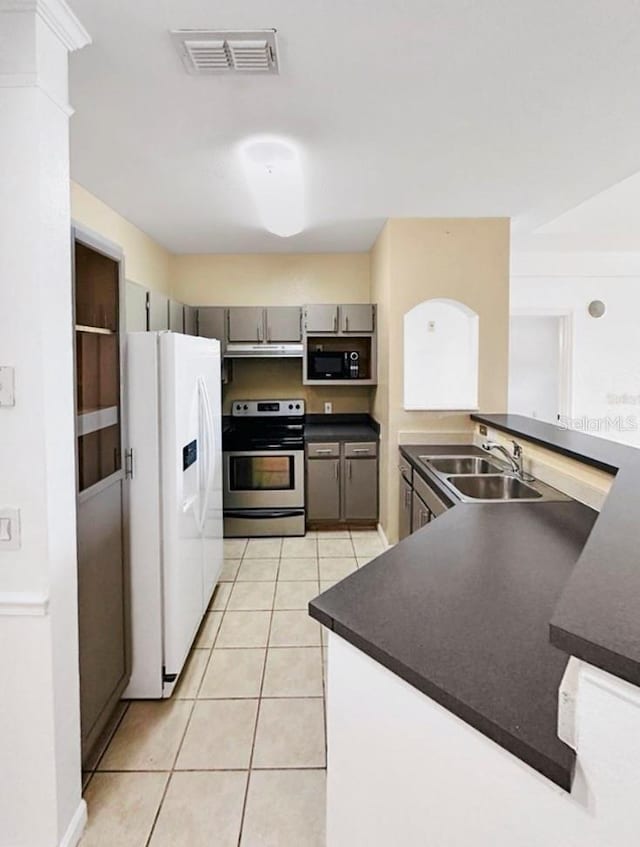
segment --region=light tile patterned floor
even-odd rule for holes
[[[326,649],[320,626],[307,615],[308,601],[384,551],[376,531],[309,533],[305,538],[225,540],[225,563],[220,582],[173,697],[167,701],[132,701],[118,710],[109,736],[85,777],[85,795],[89,809],[89,823],[80,847],[324,847],[326,741],[324,703]]]

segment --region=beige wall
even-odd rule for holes
[[[370,388],[346,386],[330,387],[302,386],[302,360],[282,360],[254,359],[252,360],[233,360],[233,380],[223,388],[223,411],[228,414],[233,401],[237,399],[257,399],[266,397],[276,399],[301,398],[305,399],[308,413],[323,413],[325,400],[333,403],[333,413],[358,412],[370,412],[372,393]]]
[[[135,226],[77,183],[71,181],[71,214],[74,221],[120,246],[125,253],[125,272],[126,278],[169,295],[171,291],[171,254],[144,232]]]
[[[372,267],[372,292],[383,313],[379,350],[380,361],[386,364],[388,379],[382,371],[374,400],[374,413],[379,420],[383,431],[381,475],[381,522],[390,542],[397,539],[398,497],[397,444],[411,442],[411,433],[468,431],[471,437],[473,429],[467,413],[455,413],[403,411],[403,320],[405,313],[426,299],[441,297],[458,299],[480,315],[479,383],[479,409],[485,412],[506,410],[508,374],[509,264],[509,220],[488,219],[393,219],[388,222],[374,247]]]
[[[370,302],[370,262],[368,253],[346,253],[342,254],[303,254],[175,255],[172,260],[173,295],[177,299],[193,305],[301,305],[307,303]],[[346,386],[316,388],[302,385],[302,366],[300,360],[283,360],[273,361],[254,359],[233,362],[233,379],[223,390],[223,408],[226,413],[235,399],[274,398],[305,398],[308,412],[323,413],[325,401],[332,401],[334,412],[370,412],[372,389]]]
[[[300,305],[306,303],[369,302],[370,292],[369,253],[342,253],[338,254],[243,254],[173,255],[172,262],[173,293],[175,298],[191,305]]]

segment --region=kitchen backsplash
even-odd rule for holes
[[[276,399],[305,398],[308,413],[324,413],[324,402],[331,401],[333,413],[360,412],[370,413],[374,389],[360,386],[306,386],[302,384],[302,359],[235,359],[232,364],[233,372],[232,381],[223,387],[223,414],[229,414],[232,402],[237,399],[271,398]]]

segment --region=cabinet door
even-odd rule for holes
[[[184,330],[185,334],[193,336],[197,335],[197,310],[195,307],[184,305]]]
[[[338,306],[333,304],[327,305],[319,305],[316,304],[304,306],[305,331],[309,334],[318,333],[336,333],[338,330]]]
[[[126,327],[127,331],[147,331],[147,289],[136,283],[128,281],[126,283],[125,307],[126,309]]]
[[[213,306],[215,307],[201,307],[197,309],[198,317],[198,334],[203,337],[219,339],[222,346],[225,339],[225,307]]]
[[[184,305],[173,300],[169,300],[169,329],[174,332],[184,333]]]
[[[399,500],[399,535],[400,541],[411,534],[412,514],[412,488],[409,482],[408,482],[401,473],[400,477]]]
[[[307,459],[307,519],[311,521],[318,520],[340,520],[340,459]]]
[[[426,525],[431,519],[431,512],[414,490],[413,494],[412,507],[412,532],[414,532]]]
[[[345,458],[344,463],[344,472],[345,476],[344,489],[345,494],[344,515],[345,520],[376,520],[378,515],[378,485],[377,462],[376,458],[360,459]]]
[[[340,306],[340,328],[342,332],[365,333],[373,332],[374,328],[374,306],[371,304],[348,304]]]
[[[252,343],[264,341],[264,309],[261,307],[230,307],[228,310],[228,339],[229,343],[238,342],[245,342]]]
[[[301,341],[301,307],[290,307],[286,306],[284,307],[268,307],[266,310],[266,340],[272,342],[297,342]]]
[[[151,290],[149,293],[149,318],[148,327],[150,331],[169,330],[169,300],[165,295]]]

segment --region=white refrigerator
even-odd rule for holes
[[[223,539],[220,348],[219,341],[162,331],[128,333],[126,353],[126,386],[131,479],[129,493],[132,674],[124,698],[163,698],[171,695],[219,578],[223,559]]]

